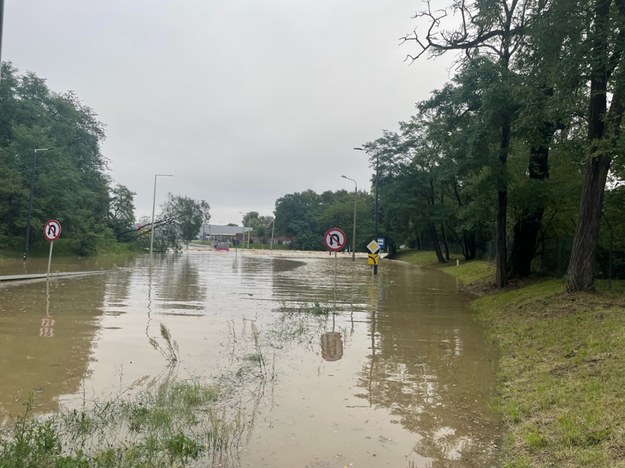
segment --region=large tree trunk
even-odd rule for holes
[[[536,252],[537,241],[541,226],[544,209],[540,208],[530,213],[525,215],[522,219],[518,220],[514,227],[514,238],[511,252],[509,277],[526,277],[530,275],[531,271],[531,264]]]
[[[498,193],[498,204],[496,228],[496,274],[495,285],[499,288],[504,288],[507,284],[507,244],[506,226],[507,210],[507,190],[500,190]]]
[[[441,229],[442,239],[444,247],[445,253],[445,257],[446,261],[450,261],[450,255],[448,241],[444,223],[441,223]]]
[[[462,240],[457,240],[461,245],[463,251],[463,255],[466,260],[471,260],[475,259],[476,255],[476,245],[475,234],[473,231],[469,231],[462,229]],[[463,207],[463,203],[458,190],[457,184],[454,182],[452,186],[454,195],[457,201],[459,207]]]
[[[498,188],[497,218],[496,223],[496,271],[495,286],[499,288],[504,288],[507,284],[508,279],[507,275],[507,211],[508,189],[507,184],[507,160],[511,135],[511,128],[510,117],[506,116],[505,120],[501,127],[501,141],[499,159],[501,164],[499,177]]]
[[[438,238],[435,225],[434,223],[429,223],[428,226],[433,241],[436,254],[438,262],[441,263],[446,263],[445,259],[442,252]]]
[[[514,235],[509,267],[509,277],[527,277],[531,272],[531,264],[536,252],[537,241],[541,226],[545,207],[540,206],[533,210],[526,210],[514,226]],[[549,146],[555,130],[555,125],[551,122],[545,122],[541,130],[541,139],[538,145],[533,145],[530,149],[528,169],[530,179],[540,181],[548,179],[548,160]]]
[[[580,207],[579,219],[576,228],[566,279],[566,290],[570,292],[579,291],[592,291],[594,287],[594,269],[597,241],[599,230],[605,184],[611,161],[610,156],[602,155],[591,160],[587,165],[582,192]]]
[[[466,260],[475,260],[477,253],[476,241],[474,232],[463,231],[464,247],[464,254]]]
[[[609,21],[611,0],[596,0],[594,11],[594,29],[592,37],[591,60],[592,69],[590,79],[590,98],[588,128],[588,137],[590,144],[590,159],[586,167],[579,212],[579,218],[576,227],[570,259],[566,276],[566,290],[570,292],[594,290],[594,267],[605,184],[612,158],[604,152],[597,155],[599,141],[605,137],[607,106],[607,88],[609,79],[608,62],[607,25]],[[621,100],[619,91],[614,104]]]

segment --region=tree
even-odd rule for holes
[[[135,231],[133,225],[135,221],[134,210],[134,199],[135,193],[131,191],[123,185],[118,184],[110,190],[109,215],[108,224],[118,240],[129,240],[128,233]]]
[[[427,3],[427,9],[418,14],[416,18],[426,20],[425,33],[422,38],[416,33],[405,37],[405,41],[416,41],[420,51],[412,58],[416,59],[427,53],[436,56],[449,51],[463,51],[469,62],[478,60],[480,64],[497,77],[497,82],[490,85],[484,94],[483,111],[489,126],[498,130],[498,144],[492,147],[491,154],[498,159],[498,169],[496,173],[497,188],[496,243],[496,286],[501,288],[507,284],[507,230],[508,184],[507,165],[512,135],[512,126],[518,105],[514,98],[515,76],[511,69],[513,55],[525,45],[524,29],[532,17],[526,3],[520,3],[516,0],[496,0],[491,2],[455,3],[451,9],[432,11],[430,2]],[[443,21],[454,16],[457,21],[450,30],[446,30]]]
[[[268,228],[273,223],[273,217],[269,216],[260,216],[258,212],[252,211],[245,214],[242,220],[243,225],[245,228],[250,229],[250,233],[258,237],[263,239],[263,243],[267,235]]]
[[[306,250],[323,250],[323,235],[326,230],[332,227],[340,227],[347,233],[352,232],[354,208],[354,194],[345,190],[334,191],[328,191],[318,194],[311,190],[285,195],[276,201],[275,217],[275,230],[277,234],[292,238],[294,248]],[[372,196],[360,191],[356,202],[358,239],[357,250],[364,250],[365,245],[373,238],[372,219]]]
[[[272,225],[274,218],[271,216],[261,216],[258,218],[258,222],[255,227],[255,234],[259,237],[263,239],[270,235],[270,231],[269,227]]]
[[[104,136],[104,127],[92,110],[82,104],[73,93],[55,93],[48,88],[44,80],[31,73],[19,76],[16,69],[5,63],[2,67],[2,80],[0,84],[0,173],[12,182],[4,184],[0,194],[3,214],[3,226],[0,231],[10,244],[16,245],[23,237],[34,162],[34,148],[52,148],[37,157],[32,212],[32,232],[39,232],[47,219],[58,218],[63,226],[63,236],[76,253],[83,255],[95,253],[100,242],[110,240],[111,234],[107,227],[110,179],[106,174],[107,162],[99,149]],[[41,236],[33,236],[32,245],[43,245],[44,241]]]
[[[285,195],[276,201],[276,206],[274,211],[276,215],[276,230],[279,234],[293,238],[293,247],[297,249],[308,250],[322,250],[323,235],[322,228],[319,224],[318,219],[321,209],[321,201],[320,196],[311,190]]]
[[[582,86],[589,85],[584,94],[587,98],[587,159],[579,208],[579,214],[566,279],[566,291],[573,292],[594,289],[594,272],[605,187],[613,158],[623,156],[622,123],[625,110],[625,3],[621,0],[594,0],[587,3],[587,15],[577,15],[570,11],[557,11],[566,16],[566,24],[572,27],[566,32],[573,37],[581,31],[587,35],[576,55],[584,59],[579,65],[579,76],[583,77]],[[567,50],[563,50],[563,54],[576,47],[567,43]],[[553,3],[555,13],[557,4]]]
[[[168,245],[174,247],[177,245],[177,240],[180,239],[188,246],[189,242],[197,236],[202,225],[210,220],[209,204],[205,200],[196,201],[184,196],[175,196],[170,193],[167,200],[162,207],[162,216],[167,222],[164,232]]]
[[[255,211],[251,211],[244,214],[242,221],[244,227],[249,228],[253,231],[255,229],[258,223],[259,219],[259,213]]]
[[[484,83],[490,83],[491,78],[478,63],[472,62],[455,77],[453,83],[433,93],[433,98],[417,104],[418,113],[409,120],[399,123],[399,133],[384,131],[382,137],[365,145],[372,156],[373,164],[379,165],[379,194],[383,224],[391,249],[395,243],[434,249],[439,261],[444,262],[449,259],[450,242],[456,241],[467,259],[476,258],[478,247],[483,250],[483,243],[490,238],[493,215],[492,200],[487,196],[496,189],[495,168],[488,148],[492,146],[493,134],[480,113],[484,96]]]
[[[490,153],[490,143],[498,137],[485,120],[481,112],[483,105],[484,94],[483,85],[491,81],[477,62],[472,62],[459,71],[451,83],[439,90],[434,91],[431,98],[418,104],[417,108],[422,115],[421,119],[426,133],[423,138],[436,143],[438,155],[436,159],[436,180],[440,187],[441,204],[447,204],[444,208],[445,225],[451,236],[460,246],[465,259],[472,260],[485,251],[485,244],[492,239],[493,223],[495,216],[491,195],[496,190],[495,179],[492,175],[496,173]]]

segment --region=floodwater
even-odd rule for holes
[[[24,402],[33,397],[36,412],[45,412],[119,394],[163,373],[168,363],[149,340],[163,344],[159,325],[165,325],[180,348],[176,377],[206,379],[221,375],[251,348],[263,354],[270,377],[250,400],[251,428],[232,465],[243,467],[403,467],[496,466],[499,421],[488,407],[494,390],[494,351],[468,312],[467,301],[453,278],[442,273],[384,260],[374,278],[363,257],[352,263],[351,257],[291,252],[238,252],[190,251],[180,254],[119,260],[62,264],[63,271],[110,269],[98,274],[0,286],[0,422],[24,412]],[[0,262],[0,275],[45,271],[46,265],[31,261],[26,272],[22,263]]]

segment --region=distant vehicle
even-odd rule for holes
[[[221,251],[229,251],[229,243],[227,242],[215,242],[213,246],[214,250]]]

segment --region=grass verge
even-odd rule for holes
[[[403,261],[415,265],[440,269],[459,279],[464,285],[476,287],[494,279],[495,271],[495,267],[492,262],[484,261],[466,261],[458,256],[452,256],[449,262],[442,264],[438,263],[435,252],[427,251],[406,250],[404,251],[399,251],[393,259]]]
[[[485,327],[489,337],[500,349],[498,368],[498,392],[492,406],[503,416],[504,436],[500,456],[501,465],[507,467],[625,467],[625,297],[625,282],[613,282],[610,291],[601,282],[596,294],[565,294],[562,280],[547,279],[515,285],[503,290],[475,288],[476,284],[487,282],[493,277],[494,267],[484,262],[468,262],[459,266],[439,266],[433,253],[401,253],[399,259],[415,264],[440,268],[461,279],[470,290],[480,290],[482,295],[472,301],[472,308]]]

